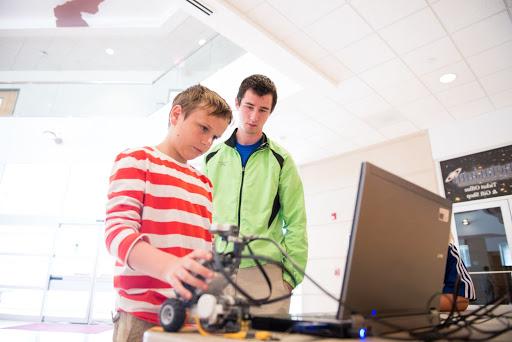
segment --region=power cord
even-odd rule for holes
[[[457,310],[457,298],[460,286],[460,277],[457,277],[454,288],[452,305],[448,316],[441,324],[425,328],[410,329],[387,321],[378,317],[365,317],[365,319],[374,321],[392,328],[394,331],[378,335],[382,338],[404,341],[425,340],[425,341],[444,340],[483,341],[496,337],[512,330],[512,311],[499,314],[494,313],[498,306],[504,302],[508,297],[504,296],[493,302],[483,306],[476,310],[467,314],[463,314]],[[249,251],[249,255],[242,255],[241,258],[253,259],[269,284],[271,282],[261,264],[260,260],[278,266],[295,280],[291,272],[281,263],[267,257],[257,256],[250,250],[249,243],[256,241],[267,241],[274,245],[298,272],[311,282],[319,289],[330,298],[345,306],[341,299],[331,293],[319,284],[300,267],[277,242],[269,238],[250,236],[241,236]],[[272,299],[265,298],[261,299],[255,299],[237,285],[228,275],[224,274],[229,283],[252,303],[259,305],[268,304],[289,298],[291,294]],[[476,326],[492,319],[496,319],[504,325],[502,329],[486,330]],[[436,293],[428,300],[427,309],[431,308],[431,302],[441,293]],[[395,336],[399,333],[407,333],[410,337]],[[472,336],[474,332],[478,332],[481,336]],[[346,307],[355,314],[358,314],[349,307]],[[463,332],[466,336],[460,336]],[[271,285],[269,287],[271,293]]]

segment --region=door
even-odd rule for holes
[[[51,258],[54,237],[57,227],[50,225],[17,225],[4,223],[0,225],[0,319],[7,320],[19,320],[40,321],[43,302],[46,291],[48,275],[48,265]]]
[[[47,291],[46,291],[42,315],[44,321],[66,321],[76,323],[85,323],[89,322],[92,300],[94,292],[96,263],[98,252],[99,237],[101,226],[95,225],[75,225],[61,224],[57,230],[52,258],[50,262]]]
[[[473,280],[476,289],[477,301],[472,304],[485,304],[490,303],[504,296],[506,297],[504,304],[511,304],[512,284],[512,256],[510,248],[512,240],[512,223],[509,202],[505,200],[472,204],[458,204],[454,206],[454,226],[461,256]]]

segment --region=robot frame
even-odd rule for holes
[[[214,250],[213,257],[210,261],[204,262],[205,266],[214,271],[217,275],[209,284],[207,292],[188,285],[184,286],[192,293],[192,299],[186,300],[178,295],[174,298],[169,298],[162,304],[159,314],[159,320],[164,330],[168,332],[175,332],[181,329],[185,322],[187,315],[187,311],[195,318],[201,329],[209,333],[235,333],[243,329],[250,321],[250,315],[249,310],[250,306],[257,306],[276,302],[290,297],[292,293],[271,299],[272,287],[270,280],[262,266],[263,262],[277,265],[295,281],[293,274],[280,263],[267,257],[255,255],[250,247],[250,243],[257,240],[265,240],[272,243],[283,252],[282,247],[270,239],[257,237],[240,237],[238,225],[212,225],[210,231],[220,237],[226,244],[233,243],[233,251],[227,252]],[[266,281],[270,293],[264,298],[255,298],[238,286],[232,278],[236,272],[242,259],[253,259]],[[232,296],[224,293],[224,289],[230,285],[243,296]],[[303,272],[293,261],[289,259],[294,267]],[[242,254],[246,247],[249,255]]]

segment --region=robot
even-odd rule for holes
[[[192,293],[192,297],[189,301],[179,296],[167,299],[162,305],[159,314],[160,323],[166,332],[175,332],[181,329],[189,312],[191,316],[196,318],[199,328],[209,333],[236,333],[246,328],[250,319],[249,309],[251,305],[260,305],[288,298],[291,294],[283,296],[270,300],[271,287],[270,282],[259,261],[263,261],[278,265],[293,278],[292,273],[279,263],[265,257],[253,255],[249,243],[260,238],[250,237],[239,237],[239,227],[234,225],[212,225],[210,231],[219,236],[226,243],[233,243],[233,251],[227,253],[215,251],[211,260],[203,264],[218,274],[210,283],[206,292],[196,288],[186,285],[187,289]],[[238,287],[232,278],[238,268],[242,258],[250,258],[254,260],[262,272],[269,286],[269,295],[264,298],[254,298],[242,289]],[[243,295],[235,297],[222,293],[223,291],[230,284]],[[242,256],[242,252],[247,247],[249,255]]]

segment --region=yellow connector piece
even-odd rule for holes
[[[235,333],[217,333],[219,334],[207,332],[202,326],[198,317],[194,317],[197,327],[198,332],[203,336],[221,336],[226,338],[235,339],[252,339],[252,338],[263,341],[269,341],[274,339],[271,333],[267,331],[257,331],[249,330],[247,322],[243,322],[242,325],[243,330]]]
[[[257,331],[255,334],[255,338],[259,340],[265,341],[272,340],[273,338],[272,334],[270,332],[266,331]]]

